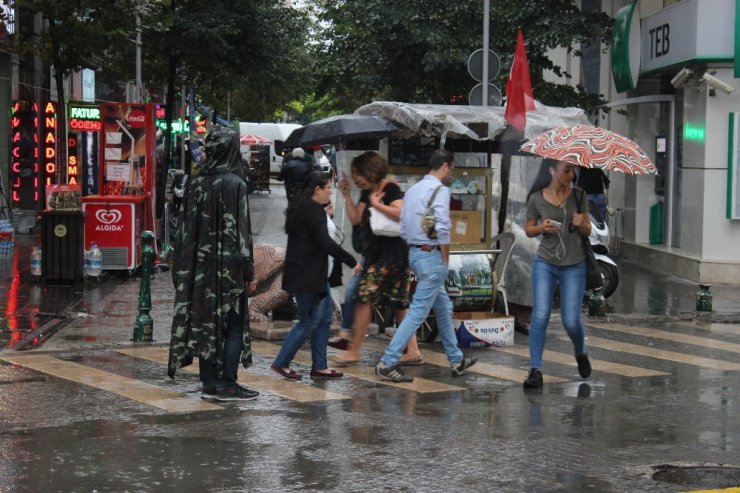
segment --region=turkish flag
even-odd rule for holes
[[[504,118],[514,127],[519,131],[523,131],[526,125],[526,112],[535,109],[533,94],[531,84],[528,64],[523,35],[519,29],[514,59],[510,73],[509,79],[506,85],[506,91],[507,99]]]

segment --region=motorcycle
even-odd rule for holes
[[[619,275],[617,265],[608,255],[609,251],[610,234],[608,226],[604,218],[603,219],[597,206],[593,201],[589,201],[589,212],[591,223],[591,233],[589,237],[589,241],[592,249],[599,264],[604,282],[600,292],[606,298],[613,294],[617,288],[619,281]]]

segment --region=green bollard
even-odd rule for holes
[[[602,318],[606,316],[605,309],[606,304],[604,295],[599,290],[595,290],[589,297],[589,307],[588,309],[589,317],[602,317]]]
[[[697,292],[696,297],[696,313],[711,313],[713,309],[712,304],[712,293],[710,292],[711,284],[699,284],[700,291]]]
[[[141,233],[142,247],[142,276],[140,288],[138,309],[139,313],[136,319],[133,337],[133,342],[152,342],[153,338],[153,320],[149,313],[151,309],[151,295],[150,291],[151,283],[151,274],[154,255],[153,243],[154,235],[151,231],[145,231]]]

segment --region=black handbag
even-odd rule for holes
[[[582,237],[582,239],[586,265],[586,290],[597,290],[602,288],[604,282],[599,264],[592,249],[588,238]],[[580,204],[584,193],[581,189],[581,196],[576,199],[576,204],[577,212],[581,214]],[[580,189],[576,189],[573,191],[577,191]]]
[[[364,255],[368,247],[370,231],[369,223],[366,221],[352,227],[352,247],[359,255]]]

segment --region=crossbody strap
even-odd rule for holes
[[[432,206],[438,192],[441,189],[442,185],[438,185],[435,189],[433,193],[428,201],[425,211],[424,215],[428,214],[428,213]]]

